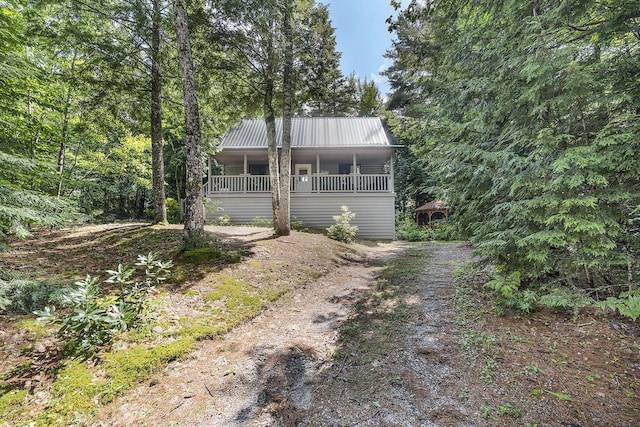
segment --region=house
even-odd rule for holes
[[[380,118],[323,118],[292,118],[291,181],[291,215],[308,227],[325,228],[335,223],[333,216],[341,213],[341,206],[346,205],[357,215],[351,224],[359,226],[358,236],[376,239],[393,239],[395,235],[395,200],[393,166],[394,148]],[[263,119],[243,121],[228,131],[219,144],[220,151],[210,157],[208,181],[205,185],[205,196],[221,209],[207,214],[208,219],[228,215],[233,223],[250,223],[255,217],[272,218],[268,165],[266,127]],[[277,139],[280,147],[282,134],[282,119],[276,119]],[[221,166],[222,175],[212,175],[212,158]]]

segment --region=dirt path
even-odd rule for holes
[[[389,286],[400,291],[379,307],[366,308],[361,302],[376,293],[376,274],[382,269],[369,263],[349,265],[290,296],[218,341],[204,342],[189,360],[174,363],[149,383],[142,384],[111,406],[110,413],[101,415],[102,425],[121,426],[282,426],[307,425],[311,426],[450,425],[458,424],[473,425],[477,415],[460,406],[456,397],[461,387],[453,367],[455,339],[452,335],[452,298],[451,269],[453,264],[467,260],[468,250],[464,245],[435,243],[419,248],[410,248],[396,244],[368,253],[372,261],[384,264],[391,259],[402,271],[405,259],[417,266],[417,275],[404,284]],[[393,309],[395,304],[402,318],[372,319],[372,337],[362,332],[346,344],[339,339],[361,315]],[[370,339],[373,344],[379,337],[377,332],[383,333],[382,343],[370,347],[358,341]]]
[[[457,350],[452,314],[454,291],[451,275],[452,266],[468,260],[469,250],[464,244],[432,243],[428,245],[404,251],[395,262],[399,268],[391,272],[389,287],[382,289],[382,300],[378,305],[373,297],[361,318],[354,321],[362,326],[357,328],[361,336],[352,338],[352,342],[345,344],[349,352],[342,361],[321,374],[308,410],[294,410],[283,413],[281,425],[334,426],[409,426],[478,425],[479,415],[461,405],[459,397],[462,382],[455,369],[462,362]],[[403,267],[415,271],[416,275],[402,276]],[[399,316],[389,313],[389,309],[395,310]]]
[[[149,382],[140,385],[112,405],[97,418],[102,420],[98,425],[121,426],[270,426],[278,423],[278,414],[285,408],[308,410],[312,405],[315,379],[319,372],[331,365],[339,327],[349,315],[351,305],[361,292],[367,291],[375,281],[374,274],[379,268],[369,263],[388,257],[401,250],[401,242],[373,247],[367,253],[368,262],[352,262],[287,296],[251,321],[235,329],[220,340],[203,342],[188,360],[173,363],[163,372]]]

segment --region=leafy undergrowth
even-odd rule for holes
[[[456,286],[457,326],[462,336],[462,348],[467,359],[465,398],[473,402],[488,425],[509,425],[636,426],[640,417],[640,325],[636,322],[591,308],[567,312],[557,311],[541,307],[529,315],[522,317],[503,312],[483,285],[488,279],[481,273],[468,270],[458,276]]]
[[[219,243],[209,248],[179,253],[181,229],[177,227],[152,227],[141,225],[111,225],[38,235],[33,239],[15,244],[13,253],[0,258],[2,268],[17,270],[37,269],[38,278],[76,279],[89,272],[96,274],[115,267],[114,262],[132,264],[137,257],[121,255],[157,251],[161,260],[173,259],[176,264],[172,274],[150,302],[140,326],[116,335],[112,343],[88,358],[72,358],[64,354],[64,344],[55,337],[55,331],[33,321],[34,315],[0,314],[0,338],[5,344],[0,351],[0,425],[66,426],[90,424],[101,406],[109,403],[171,362],[188,356],[200,340],[213,339],[256,315],[286,293],[316,279],[337,266],[337,257],[327,255],[341,252],[345,248],[321,236],[297,236],[304,257],[314,253],[318,262],[301,268],[299,257],[283,255],[289,250],[281,239],[269,239],[269,231],[263,231],[259,237],[266,240],[255,253],[250,239],[233,245]]]

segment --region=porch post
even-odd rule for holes
[[[207,191],[207,193],[211,192],[212,188],[211,181],[212,181],[211,168],[211,155],[207,154],[207,164],[208,168],[207,183],[206,187]],[[206,193],[205,196],[207,195]]]
[[[320,160],[319,153],[316,153],[316,181],[317,193],[320,193],[320,185],[321,187],[320,178]]]
[[[394,178],[394,169],[393,152],[390,157],[390,178],[389,187],[390,185],[389,191],[393,193],[395,191]]]
[[[244,156],[243,167],[243,193],[246,193],[247,189],[247,171],[248,167],[247,160],[247,155],[245,152]]]
[[[357,191],[357,161],[356,154],[354,151],[353,156],[353,192],[356,193]]]

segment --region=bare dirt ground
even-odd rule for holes
[[[287,283],[290,290],[251,319],[217,339],[200,341],[189,357],[174,362],[108,404],[82,426],[330,426],[638,426],[640,418],[640,344],[638,324],[599,312],[582,312],[578,317],[543,310],[525,318],[497,316],[487,295],[473,286],[455,288],[451,271],[471,258],[471,248],[463,243],[406,244],[401,242],[361,242],[350,245],[337,244],[321,235],[295,232],[289,237],[273,239],[268,229],[237,227],[209,228],[233,248],[241,248],[246,255],[238,265],[221,267],[224,274],[255,278],[255,287],[262,283]],[[156,230],[152,241],[140,238],[148,228],[137,225],[114,225],[35,235],[33,239],[14,244],[13,251],[0,257],[1,266],[37,272],[39,277],[82,277],[78,272],[103,271],[118,262],[130,262],[132,255],[160,249],[163,256],[173,256],[180,239],[179,227]],[[3,343],[0,352],[0,373],[7,381],[6,372],[29,357],[46,358],[50,337],[39,343],[16,327],[16,316],[0,316]],[[167,316],[199,315],[203,307],[195,301],[214,286],[204,273],[166,291]],[[52,378],[36,372],[29,379],[32,405],[46,407],[46,390]],[[28,425],[28,419],[14,425]]]

